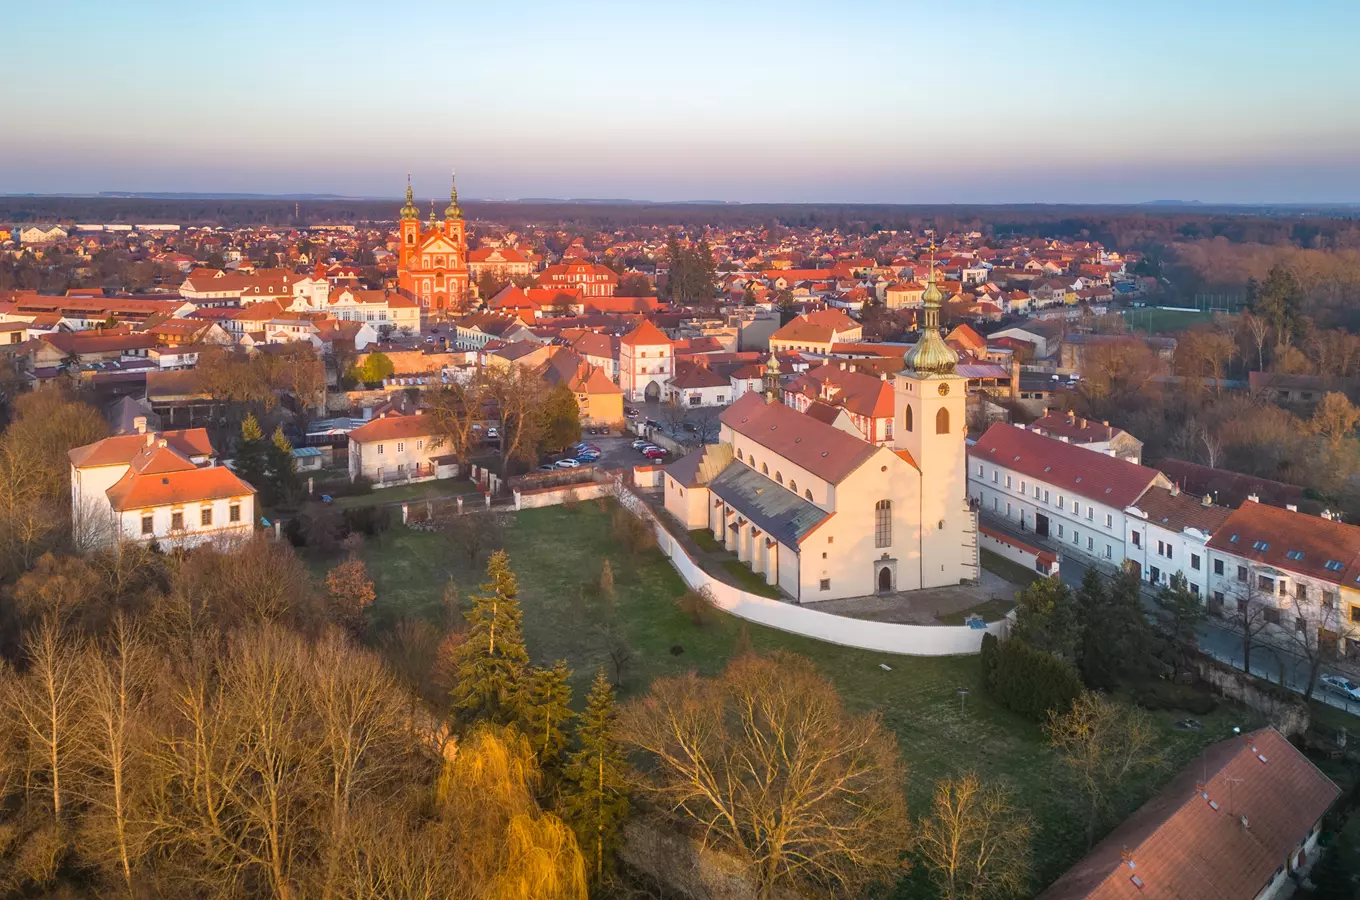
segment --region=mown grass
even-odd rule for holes
[[[1083,801],[1059,760],[1046,746],[1041,728],[998,707],[982,693],[978,657],[920,658],[849,649],[745,623],[716,611],[705,626],[695,626],[675,603],[685,587],[666,559],[656,550],[631,563],[612,539],[609,513],[592,502],[571,508],[555,507],[518,512],[507,534],[506,547],[519,580],[526,641],[535,663],[565,660],[572,670],[578,703],[597,669],[610,667],[606,649],[593,637],[578,604],[580,585],[597,578],[603,558],[611,559],[618,593],[617,616],[633,652],[633,663],[625,673],[623,696],[637,696],[654,679],[693,670],[708,676],[722,670],[744,626],[757,652],[790,651],[810,657],[837,686],[849,709],[876,713],[895,734],[908,769],[907,791],[914,817],[927,813],[934,780],[971,769],[1010,787],[1036,820],[1035,858],[1036,887],[1048,883],[1086,852]],[[380,630],[404,615],[438,618],[443,587],[452,576],[466,596],[481,582],[481,573],[468,571],[440,535],[398,529],[363,549],[376,585],[375,624]],[[1203,731],[1178,731],[1172,726],[1184,713],[1153,713],[1162,730],[1165,765],[1128,783],[1103,825],[1109,828],[1134,809],[1205,745],[1230,735],[1232,726],[1256,724],[1240,711],[1223,708],[1201,719]],[[958,688],[971,691],[961,709]]]

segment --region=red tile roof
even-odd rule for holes
[[[168,505],[247,496],[254,494],[256,490],[225,467],[214,466],[152,475],[138,474],[131,470],[106,492],[113,508],[120,511]]]
[[[1339,789],[1273,728],[1266,728],[1213,745],[1038,897],[1038,900],[1253,900],[1308,837],[1311,830],[1339,795]]]
[[[426,437],[431,436],[433,429],[431,420],[421,415],[396,415],[373,420],[349,433],[349,440],[360,443],[371,443],[387,440]]]
[[[653,324],[648,320],[643,319],[639,325],[620,339],[620,345],[639,346],[648,346],[671,345],[671,340]]]
[[[769,403],[758,392],[747,392],[720,415],[720,423],[828,482],[835,484],[843,480],[877,451],[875,445],[777,402]]]
[[[1170,482],[1158,471],[1004,423],[996,423],[991,426],[968,452],[971,460],[993,464],[1068,491],[1078,496],[1119,509],[1132,505],[1155,483],[1170,488]]]
[[[118,465],[130,465],[148,446],[149,440],[153,446],[158,439],[165,440],[169,447],[189,457],[212,455],[213,449],[205,428],[195,428],[186,430],[166,431],[149,434],[133,434],[110,437],[94,443],[71,449],[67,455],[72,464],[78,468]]]
[[[1208,543],[1211,548],[1228,552],[1258,562],[1330,582],[1360,588],[1360,527],[1249,501],[1230,514]],[[1302,558],[1291,558],[1290,554],[1302,553]]]

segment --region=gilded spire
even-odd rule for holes
[[[408,172],[408,181],[405,198],[405,203],[400,211],[401,220],[418,220],[419,216],[419,212],[414,203],[410,174]]]
[[[939,333],[939,314],[943,296],[936,283],[935,272],[935,247],[933,232],[930,247],[929,273],[926,290],[923,294],[923,324],[921,338],[905,357],[905,370],[924,377],[949,377],[955,375],[955,367],[958,361],[958,354],[944,342]]]
[[[456,219],[462,217],[462,212],[458,202],[458,193],[456,187],[456,171],[452,174],[451,181],[450,205],[444,210],[444,216],[446,220]]]
[[[763,383],[766,402],[771,403],[778,401],[780,388],[780,368],[776,354],[772,352],[767,361],[764,370]]]
[[[430,203],[429,228],[433,229],[437,227],[437,221],[435,211],[435,204],[432,199]]]

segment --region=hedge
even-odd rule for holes
[[[1047,721],[1049,710],[1066,710],[1081,692],[1083,685],[1073,666],[1049,653],[1035,649],[1015,638],[1000,642],[991,633],[983,637],[981,652],[983,685],[989,695],[1007,709],[1034,721]]]

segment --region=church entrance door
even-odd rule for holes
[[[892,572],[889,567],[885,566],[879,570],[878,585],[878,589],[880,593],[887,593],[893,591]]]

